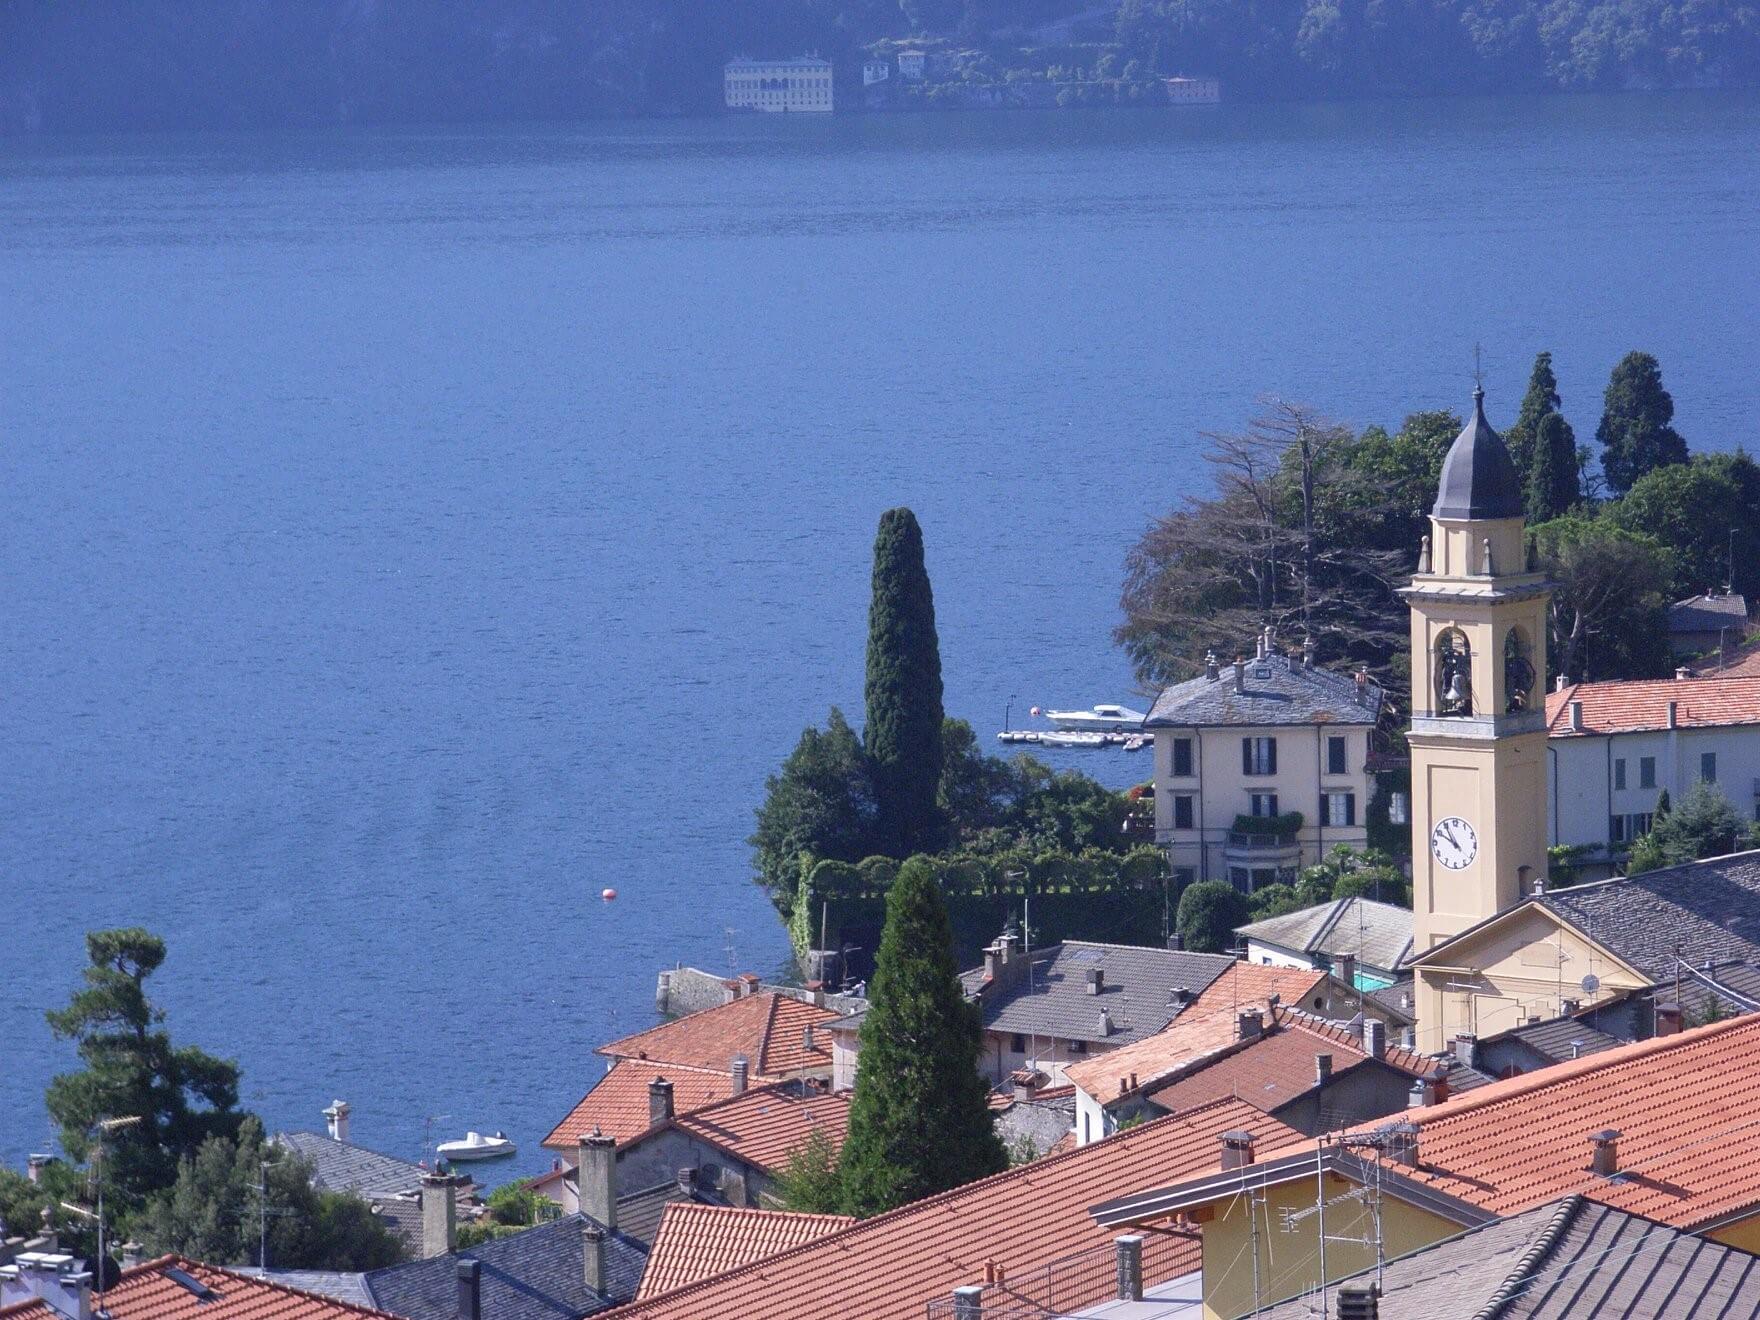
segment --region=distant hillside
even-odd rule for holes
[[[1124,89],[1176,71],[1220,75],[1231,99],[1427,94],[1467,91],[1706,86],[1760,83],[1760,5],[1751,0],[1121,0],[890,0],[0,0],[0,132],[700,114],[719,105],[719,66],[731,53],[819,52],[839,61],[839,80],[853,79],[863,47],[888,39],[918,41],[947,53],[936,76],[957,84],[1046,79]]]

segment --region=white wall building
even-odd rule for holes
[[[1583,864],[1605,875],[1624,861],[1632,842],[1650,828],[1659,795],[1666,790],[1674,804],[1699,779],[1715,783],[1744,817],[1760,820],[1760,677],[1736,677],[1577,684],[1548,695],[1546,699],[1550,843],[1588,847]]]
[[[1276,654],[1270,638],[1264,637],[1254,658],[1223,665],[1208,656],[1205,675],[1165,689],[1143,724],[1153,734],[1156,840],[1166,849],[1177,881],[1226,880],[1245,892],[1292,877],[1341,843],[1360,850],[1367,845],[1366,816],[1373,785],[1365,764],[1383,693],[1365,677],[1347,676],[1314,667],[1310,659]],[[1264,820],[1263,827],[1249,829],[1242,817]],[[1289,829],[1292,812],[1301,816],[1299,828]]]
[[[791,112],[826,113],[834,109],[833,67],[830,61],[814,57],[768,60],[737,57],[724,65],[724,96],[727,109],[782,113]]]

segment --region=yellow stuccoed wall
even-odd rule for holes
[[[1746,1220],[1726,1226],[1704,1235],[1711,1240],[1751,1253],[1760,1254],[1760,1214]]]
[[[1311,1215],[1285,1232],[1282,1212],[1310,1209],[1317,1203],[1317,1179],[1310,1178],[1262,1192],[1262,1202],[1254,1204],[1246,1194],[1217,1206],[1215,1218],[1202,1226],[1204,1320],[1229,1320],[1252,1313],[1255,1304],[1253,1240],[1249,1206],[1258,1219],[1259,1304],[1266,1305],[1318,1286],[1320,1281],[1319,1218]],[[1461,1225],[1382,1195],[1383,1258],[1390,1259],[1461,1231]],[[1326,1208],[1326,1235],[1368,1238],[1373,1236],[1373,1218],[1366,1204],[1356,1200]],[[1325,1255],[1326,1276],[1329,1282],[1374,1264],[1374,1252],[1366,1246],[1328,1242]],[[1325,1191],[1329,1200],[1352,1190],[1355,1184],[1328,1174]]]

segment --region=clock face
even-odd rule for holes
[[[1471,824],[1458,817],[1448,817],[1439,821],[1433,829],[1431,843],[1433,853],[1442,866],[1451,870],[1462,870],[1473,862],[1478,852],[1478,840]]]

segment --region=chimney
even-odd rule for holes
[[[670,1120],[674,1115],[673,1083],[662,1077],[658,1077],[649,1082],[649,1118],[651,1126],[657,1126]]]
[[[1476,1036],[1470,1033],[1457,1033],[1451,1041],[1451,1051],[1459,1062],[1469,1067],[1477,1067],[1477,1043]]]
[[[983,1287],[979,1285],[969,1285],[953,1289],[952,1299],[954,1320],[981,1320],[983,1308],[982,1299]]]
[[[1244,656],[1237,656],[1233,665],[1234,675],[1234,686],[1237,693],[1244,692],[1244,681],[1245,665]]]
[[[1384,1023],[1377,1019],[1365,1017],[1363,1023],[1363,1044],[1365,1053],[1371,1057],[1379,1059],[1385,1056],[1386,1043],[1385,1036],[1386,1028]]]
[[[1005,946],[999,941],[985,948],[985,979],[992,984],[999,983],[1001,971],[1006,960]]]
[[[92,1275],[88,1272],[78,1272],[72,1255],[44,1252],[23,1252],[14,1259],[15,1280],[0,1276],[0,1305],[6,1306],[38,1298],[53,1313],[64,1320],[92,1320]]]
[[[1255,1138],[1252,1133],[1240,1130],[1234,1130],[1222,1134],[1222,1170],[1229,1171],[1239,1169],[1253,1164],[1255,1155]]]
[[[1356,989],[1356,969],[1357,959],[1355,954],[1339,954],[1336,960],[1335,978],[1351,989]]]
[[[1302,663],[1304,669],[1312,669],[1315,663],[1317,648],[1315,639],[1311,635],[1304,639],[1302,649]]]
[[[1338,1320],[1379,1320],[1379,1288],[1372,1282],[1354,1282],[1340,1285],[1338,1290],[1336,1314]]]
[[[583,1218],[581,1222],[583,1261],[583,1281],[586,1288],[592,1293],[603,1296],[607,1293],[608,1280],[606,1254],[606,1231],[592,1220]]]
[[[1678,719],[1678,701],[1670,700],[1667,704],[1667,728],[1674,729],[1679,728]]]
[[[578,1149],[577,1185],[580,1211],[608,1229],[616,1229],[616,1141],[595,1129],[590,1135],[581,1138]]]
[[[1692,677],[1692,673],[1689,667],[1677,667],[1674,672],[1674,677],[1675,681],[1686,681]]]
[[[1139,1235],[1121,1235],[1115,1239],[1116,1267],[1116,1300],[1137,1302],[1143,1299],[1142,1253],[1143,1237]]]
[[[456,1320],[481,1320],[481,1262],[474,1259],[459,1259],[456,1264]]]
[[[1682,1029],[1682,1013],[1679,1004],[1672,1001],[1659,1001],[1654,1004],[1654,1035],[1659,1036],[1667,1036],[1679,1033]]]
[[[694,1198],[698,1189],[698,1170],[694,1167],[685,1167],[677,1169],[676,1184],[679,1192],[687,1199]]]
[[[1113,1030],[1113,1023],[1108,1009],[1102,1008],[1099,1014],[1098,1029],[1099,1035],[1103,1038],[1109,1037]]]
[[[803,1049],[808,1053],[816,1051],[815,1029],[813,1023],[809,1022],[804,1026],[802,1036]]]
[[[467,1180],[462,1177],[434,1172],[424,1174],[420,1180],[419,1198],[422,1216],[422,1258],[426,1259],[448,1254],[456,1248],[456,1189]]]
[[[1261,1012],[1256,1009],[1239,1012],[1237,1020],[1237,1036],[1240,1041],[1256,1040],[1263,1032],[1263,1021]]]
[[[1590,1136],[1593,1147],[1591,1171],[1598,1176],[1605,1178],[1615,1177],[1619,1171],[1618,1163],[1617,1142],[1620,1135],[1619,1130],[1607,1129]]]
[[[335,1141],[345,1143],[349,1141],[349,1122],[350,1106],[345,1100],[335,1099],[331,1105],[322,1111],[326,1121],[328,1136]]]
[[[40,1182],[43,1171],[54,1158],[51,1154],[34,1153],[27,1156],[27,1176],[30,1183],[35,1184]]]
[[[131,1239],[123,1243],[120,1249],[121,1253],[121,1264],[124,1269],[132,1268],[141,1264],[145,1258],[144,1254],[145,1248],[140,1242]]]
[[[1583,702],[1579,700],[1574,700],[1569,703],[1570,719],[1570,729],[1574,732],[1582,732],[1584,728],[1583,715]]]
[[[1013,1095],[1016,1102],[1030,1100],[1036,1095],[1046,1080],[1045,1075],[1036,1069],[1027,1068],[1019,1070],[1013,1075],[1012,1084]]]
[[[1190,1003],[1193,998],[1193,993],[1189,987],[1183,986],[1174,986],[1169,993],[1169,1007],[1179,1007]]]
[[[1419,1162],[1419,1127],[1415,1124],[1406,1122],[1396,1124],[1386,1130],[1386,1149],[1394,1161],[1407,1167],[1416,1168]]]
[[[1316,1073],[1316,1087],[1323,1087],[1330,1081],[1333,1063],[1333,1056],[1329,1053],[1317,1053],[1315,1057]]]
[[[1573,1015],[1579,1011],[1581,1007],[1581,1003],[1580,999],[1572,998],[1566,998],[1561,1001],[1563,1013],[1567,1015]]]
[[[1369,682],[1369,676],[1366,668],[1359,668],[1353,676],[1355,687],[1355,700],[1358,705],[1367,705]]]
[[[1085,974],[1086,988],[1088,995],[1097,995],[1101,993],[1104,987],[1104,977],[1103,968],[1089,968]]]
[[[1204,660],[1205,676],[1207,680],[1214,681],[1218,680],[1220,669],[1219,662],[1213,650],[1206,652]]]
[[[731,1094],[736,1096],[744,1093],[748,1086],[749,1070],[749,1062],[745,1055],[737,1055],[731,1061]]]

